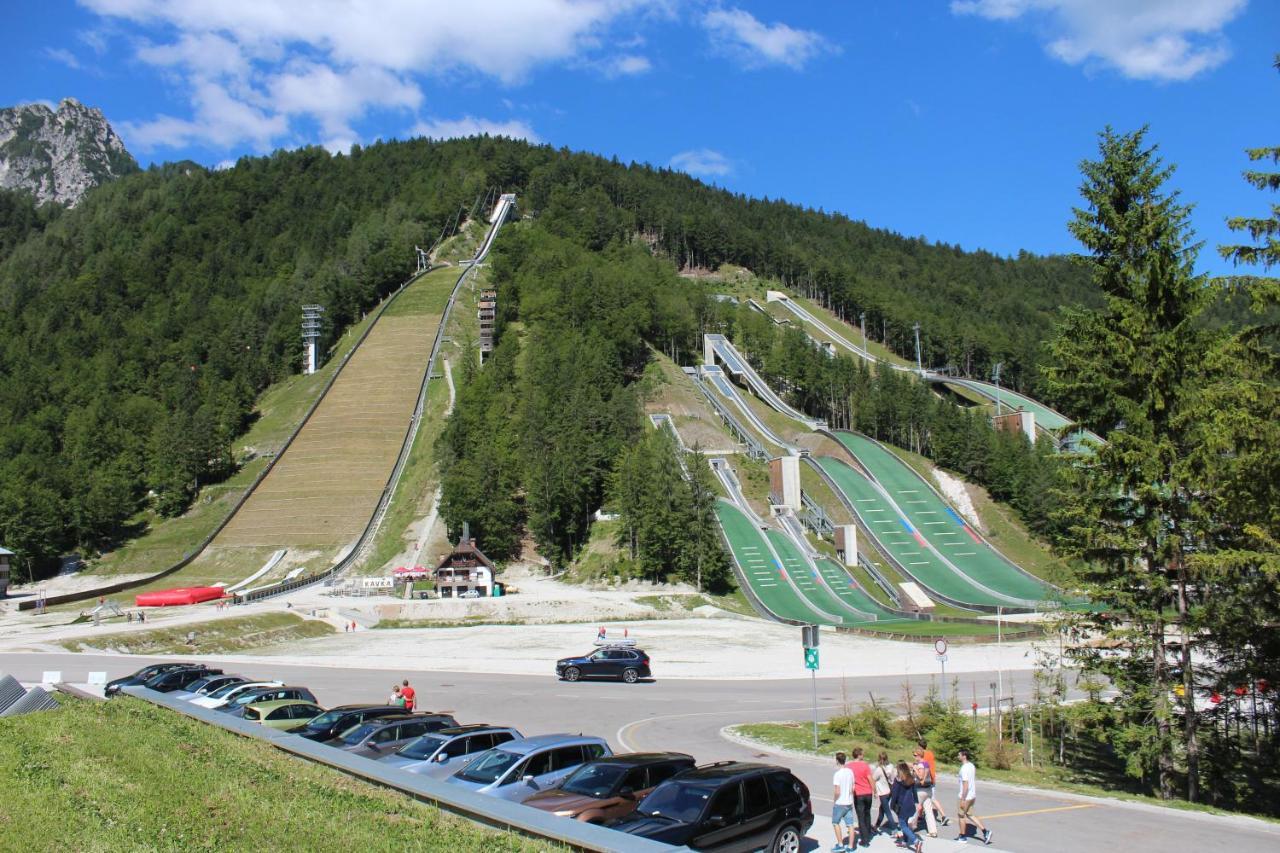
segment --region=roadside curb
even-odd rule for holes
[[[1020,785],[983,778],[981,785],[1008,792],[1023,793],[1030,791],[1062,798],[1069,801],[1120,808],[1162,816],[1173,814],[1202,822],[1264,831],[1280,838],[1280,824],[1275,823],[1244,815],[1187,810],[1141,802],[1090,795],[1031,785]],[[780,757],[816,764],[828,764],[829,760],[804,752],[777,747],[730,731],[736,724],[722,727],[719,733],[721,738],[734,744]],[[794,721],[763,721],[780,723]]]

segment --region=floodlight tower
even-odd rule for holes
[[[860,324],[862,333],[863,343],[863,350],[865,355],[869,355],[869,351],[867,347],[866,316],[866,312],[862,311],[859,315]]]
[[[428,267],[428,260],[427,251],[415,245],[415,251],[417,258],[417,262],[416,273],[423,273]]]
[[[994,366],[994,383],[996,387],[997,418],[1002,415],[1002,396],[1000,390],[1000,373],[1002,366],[1002,362],[997,362]]]
[[[922,377],[924,373],[922,366],[920,340],[919,334],[920,330],[920,325],[918,322],[914,324],[913,328],[915,335],[915,343],[917,366],[917,371]]]
[[[322,320],[321,316],[325,309],[319,305],[303,305],[302,310],[303,317],[302,324],[302,334],[304,345],[304,374],[309,375],[316,371],[318,365],[317,342],[321,332]]]

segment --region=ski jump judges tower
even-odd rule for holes
[[[323,306],[317,305],[303,305],[302,310],[303,315],[302,326],[302,335],[304,344],[303,359],[303,372],[307,375],[313,374],[317,369],[318,364],[317,341],[320,336],[322,320],[321,316],[324,312]]]

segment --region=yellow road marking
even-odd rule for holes
[[[1100,804],[1087,803],[1064,806],[1052,807],[987,815],[978,814],[978,817],[983,820],[1021,816],[1035,815],[1040,814],[1098,807]]]

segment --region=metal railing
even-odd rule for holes
[[[131,686],[121,689],[124,693],[247,738],[263,742],[298,757],[322,764],[369,783],[394,789],[417,800],[433,804],[441,809],[495,828],[561,844],[576,850],[629,853],[656,853],[689,849],[665,844],[549,813],[495,797],[490,797],[446,782],[415,774],[305,738],[195,705],[148,688]]]
[[[730,431],[739,441],[747,447],[748,455],[754,459],[768,460],[770,455],[764,444],[760,441],[750,432],[728,410],[705,386],[701,378],[693,377],[694,385],[701,392]]]

